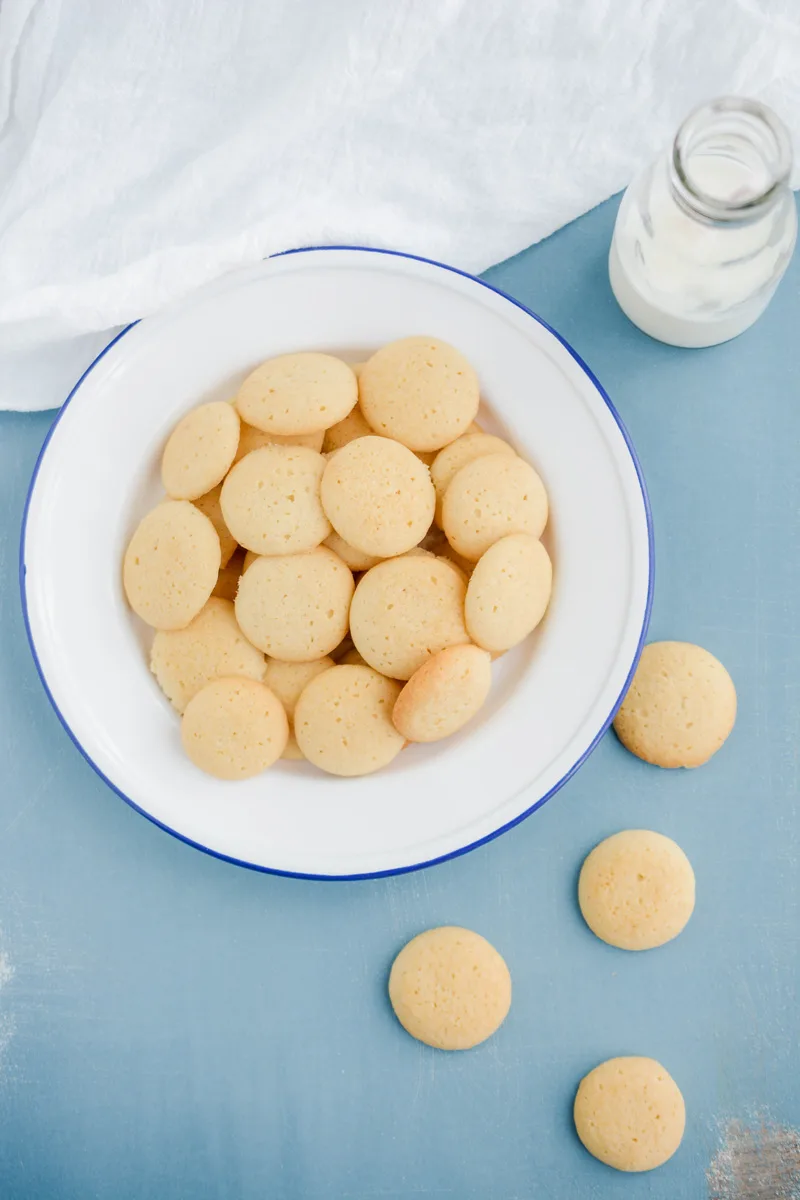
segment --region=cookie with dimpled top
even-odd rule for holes
[[[251,679],[227,677],[210,682],[193,696],[187,705],[181,724],[181,740],[188,757],[200,769],[219,779],[232,781],[250,778],[271,766],[283,753],[288,737],[288,722],[282,706],[271,690],[262,683]]]
[[[261,555],[277,555],[308,552],[319,545],[331,533],[331,526],[323,510],[320,498],[320,484],[326,463],[322,455],[306,447],[282,445],[268,445],[252,452],[233,467],[223,484],[220,497],[223,518],[232,535],[240,545]]]
[[[389,997],[396,1016],[406,1031],[419,1041],[441,1050],[466,1050],[478,1045],[496,1032],[509,1012],[512,991],[511,978],[505,961],[488,941],[473,931],[455,926],[447,926],[428,930],[412,939],[398,954],[392,966],[389,981]]]
[[[427,452],[439,450],[466,432],[477,414],[479,405],[479,388],[476,374],[467,360],[457,349],[440,339],[415,336],[394,341],[377,351],[363,366],[359,380],[360,405],[365,418],[376,433],[396,439],[413,450]]]
[[[502,453],[485,455],[474,459],[461,468],[449,483],[442,502],[442,525],[451,546],[466,559],[477,561],[493,543],[510,534],[525,533],[539,539],[546,525],[548,516],[547,495],[541,480],[532,466],[517,456]]]
[[[219,538],[211,521],[189,501],[169,500],[160,504],[142,519],[129,542],[123,561],[123,585],[130,607],[147,623],[157,629],[182,629],[198,614],[209,598],[217,582],[221,559]]]
[[[389,438],[368,436],[350,442],[335,453],[328,461],[323,474],[320,495],[323,509],[334,530],[353,547],[375,557],[384,558],[402,554],[414,547],[426,534],[433,519],[435,495],[428,470],[406,446]]]
[[[236,396],[236,407],[242,420],[266,432],[284,436],[312,433],[329,428],[344,419],[358,401],[358,383],[352,368],[341,360],[330,355],[314,352],[300,352],[281,355],[265,361],[244,380]]]
[[[497,541],[485,552],[475,566],[468,582],[465,605],[465,620],[472,639],[485,649],[496,653],[506,651],[523,640],[541,621],[549,603],[552,587],[552,567],[550,558],[541,542],[527,534],[513,534]]]
[[[237,452],[240,433],[240,423],[238,415],[231,405],[221,400],[200,406],[187,413],[179,422],[168,439],[162,458],[161,471],[164,488],[172,499],[195,500],[215,488],[227,474]]]
[[[441,526],[442,516],[442,501],[450,483],[460,469],[476,458],[490,454],[516,454],[515,450],[507,442],[496,436],[477,431],[466,433],[439,451],[431,466],[431,477],[436,494],[436,523]]]
[[[473,645],[459,645],[446,648],[428,658],[403,687],[393,710],[393,720],[396,728],[410,741],[426,743],[436,741],[454,734],[476,715],[486,700],[491,686],[491,658],[488,652]]]
[[[672,839],[649,830],[626,830],[607,838],[594,848],[584,862],[579,879],[578,894],[581,911],[591,930],[606,943],[625,950],[638,951],[656,948],[678,936],[693,913],[695,902],[695,876],[687,856]]]
[[[579,1138],[590,1153],[606,1165],[625,1172],[638,1172],[652,1170],[667,1161],[679,1147],[685,1128],[685,1104],[678,1086],[662,1065],[651,1058],[628,1056],[609,1060],[596,1067],[581,1081],[574,1104],[574,1121]]]
[[[652,764],[667,768],[696,767],[705,763],[721,748],[733,728],[737,709],[736,690],[728,671],[711,653],[699,646],[687,643],[666,641],[648,644],[642,653],[635,675],[614,722],[614,729],[621,742],[634,754]]]
[[[369,665],[390,678],[408,680],[431,655],[450,646],[463,644],[471,641],[464,622],[465,582],[455,567],[445,560],[426,554],[418,556],[409,554],[381,562],[363,575],[356,588],[350,612],[350,631],[355,647]]]
[[[314,678],[302,692],[295,708],[294,729],[299,748],[308,760],[321,769],[335,775],[349,777],[368,774],[388,765],[404,746],[404,739],[391,722],[391,713],[400,689],[399,684],[364,665],[337,665]]]
[[[339,557],[326,547],[319,547],[309,553],[285,556],[258,557],[241,576],[235,604],[236,617],[245,636],[256,646],[272,657],[293,662],[309,662],[327,655],[338,646],[347,633],[349,612],[354,586],[352,573]]]

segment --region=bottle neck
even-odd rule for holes
[[[723,97],[697,108],[683,123],[677,133],[669,160],[670,185],[676,201],[687,214],[701,222],[722,225],[751,223],[769,213],[786,191],[792,167],[792,150],[790,137],[782,121],[768,108],[759,102],[738,97]]]

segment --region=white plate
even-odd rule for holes
[[[638,657],[648,620],[652,580],[652,538],[645,489],[628,437],[603,390],[576,354],[535,316],[479,280],[432,262],[380,251],[332,248],[292,252],[231,275],[164,314],[132,326],[110,344],[72,391],[43,449],[28,496],[21,552],[22,597],[30,640],[41,677],[64,726],[90,763],[123,798],[166,830],[206,851],[248,866],[315,877],[355,877],[413,869],[465,851],[511,827],[555,792],[591,751],[611,720]],[[148,671],[144,631],[126,607],[121,587],[122,551],[137,521],[158,496],[158,464],[164,439],[183,411],[203,400],[229,397],[245,374],[265,357],[290,350],[321,348],[354,360],[395,337],[426,332],[459,346],[477,369],[490,422],[508,436],[543,475],[551,500],[549,543],[555,563],[555,590],[548,617],[539,632],[496,664],[494,689],[482,714],[461,734],[436,746],[407,748],[383,773],[345,781],[318,773],[306,764],[286,763],[247,783],[225,784],[198,773],[181,752],[178,720]]]

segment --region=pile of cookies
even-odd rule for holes
[[[123,584],[131,609],[156,630],[150,661],[156,679],[182,718],[182,744],[196,766],[222,779],[248,779],[284,757],[305,759],[335,776],[358,776],[388,765],[408,742],[432,742],[455,733],[477,714],[491,689],[491,659],[518,644],[540,623],[550,599],[553,567],[540,539],[548,520],[548,497],[539,475],[507,442],[478,427],[479,383],[473,368],[458,350],[435,338],[411,337],[388,344],[356,368],[326,353],[294,353],[267,360],[245,379],[233,402],[209,402],[189,412],[174,429],[163,452],[162,477],[168,498],[143,518],[124,553]]]

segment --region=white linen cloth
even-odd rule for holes
[[[281,249],[321,243],[363,244],[409,250],[476,272],[540,239],[626,185],[637,168],[654,155],[695,103],[730,91],[762,98],[800,132],[800,5],[797,0],[2,0],[0,7],[0,409],[56,407],[114,327],[153,312],[221,273]]]

